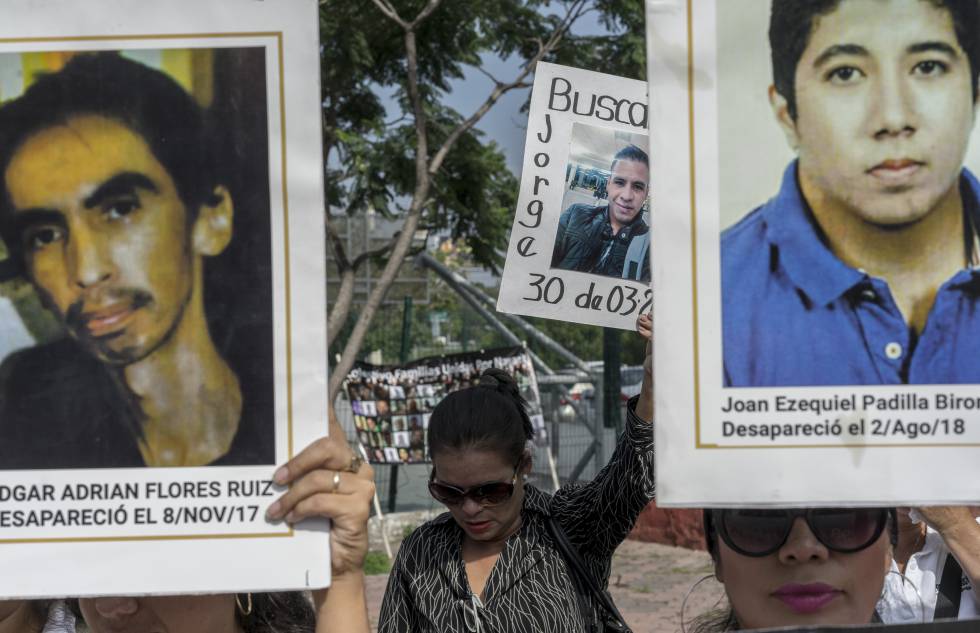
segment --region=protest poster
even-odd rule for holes
[[[658,504],[665,505],[873,505],[968,504],[980,498],[980,382],[976,228],[980,150],[973,124],[972,59],[965,54],[947,5],[843,2],[820,11],[819,19],[791,1],[647,1],[652,181],[660,209],[652,228],[661,237],[654,255]],[[943,253],[942,262],[924,253]]]
[[[4,3],[0,32],[0,161],[4,174],[0,221],[3,312],[0,358],[0,568],[17,572],[0,574],[0,598],[256,591],[324,586],[329,583],[329,547],[326,520],[295,526],[265,520],[266,508],[284,491],[270,482],[274,469],[327,431],[324,264],[316,1],[312,0],[245,1],[177,0],[134,6],[126,0],[11,0]]]
[[[526,348],[518,346],[423,358],[402,365],[375,365],[358,362],[348,374],[345,387],[352,409],[358,440],[370,462],[376,464],[429,463],[427,432],[431,411],[446,394],[477,385],[484,370],[492,367],[505,370],[515,378],[522,395],[528,403],[530,417],[536,431],[535,442],[541,444],[547,439],[536,376]]]
[[[648,185],[650,178],[647,131],[647,94],[645,82],[545,63],[538,63],[531,98],[520,192],[496,309],[505,312],[632,330],[638,315],[650,310],[652,292],[650,286],[650,246]]]

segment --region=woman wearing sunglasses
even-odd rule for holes
[[[596,584],[605,587],[613,553],[653,495],[653,467],[651,414],[652,386],[649,355],[641,394],[629,404],[626,429],[609,464],[588,484],[564,486],[553,497],[523,481],[531,469],[531,452],[526,448],[534,432],[516,383],[507,373],[493,368],[483,373],[478,386],[449,394],[432,412],[428,433],[433,467],[428,489],[450,511],[416,529],[401,547],[395,561],[381,609],[379,632],[586,631],[609,618],[589,590],[576,590],[576,582],[547,525],[551,517],[577,551]]]
[[[725,631],[786,626],[864,624],[878,620],[874,610],[891,564],[892,549],[898,537],[895,509],[841,508],[810,508],[806,509],[717,509],[704,511],[704,527],[707,546],[714,562],[716,578],[723,583],[730,603],[730,609],[700,617],[693,628],[696,633],[713,633]]]

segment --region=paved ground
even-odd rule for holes
[[[680,631],[680,609],[685,595],[695,582],[710,572],[710,561],[706,553],[656,544],[625,541],[614,557],[610,583],[613,597],[628,622],[636,633],[672,633]],[[704,582],[692,593],[685,611],[685,622],[689,622],[693,615],[701,612],[712,606],[722,594],[717,582],[712,580]],[[368,577],[367,588],[369,613],[375,626],[387,579],[386,575]]]

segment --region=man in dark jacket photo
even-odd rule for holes
[[[648,194],[649,162],[647,154],[636,145],[629,145],[615,154],[610,169],[610,175],[606,186],[608,193],[606,205],[572,204],[560,215],[551,267],[622,278],[628,249],[633,238],[647,234],[649,229],[642,217],[642,210]],[[649,281],[649,269],[641,281]]]

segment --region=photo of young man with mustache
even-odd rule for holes
[[[231,465],[273,463],[274,418],[270,360],[263,351],[272,341],[252,340],[250,363],[242,362],[211,329],[206,312],[205,260],[219,256],[232,244],[236,207],[218,164],[236,162],[219,154],[205,110],[169,75],[114,53],[81,53],[58,71],[39,78],[19,97],[0,107],[0,230],[14,262],[65,331],[62,338],[17,352],[0,365],[0,469]],[[227,278],[222,282],[242,293],[237,279]],[[263,293],[253,282],[252,293]]]

